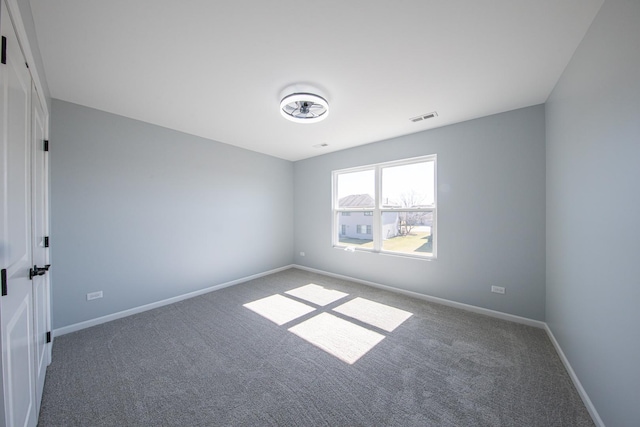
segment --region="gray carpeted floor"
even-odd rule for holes
[[[39,426],[213,426],[217,425],[340,426],[590,426],[594,425],[544,330],[503,321],[300,270],[292,269],[143,313],[56,338],[53,349],[53,361],[48,369]],[[396,327],[372,326],[365,316],[377,313],[371,303],[356,316],[340,305],[361,298],[412,314]],[[261,304],[263,308],[304,304],[313,310],[279,326],[258,313],[244,305],[277,294],[278,305]],[[312,283],[349,294],[324,306],[284,292]],[[354,342],[374,335],[379,343],[352,363],[345,362],[343,350],[353,356],[345,346],[354,331]],[[338,339],[316,321],[331,317]],[[318,333],[317,341],[334,355],[303,339],[307,332]],[[395,311],[387,308],[380,317],[393,318]],[[340,330],[342,324],[353,325]]]

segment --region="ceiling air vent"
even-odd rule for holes
[[[437,117],[437,112],[433,111],[435,112],[428,113],[418,116],[409,119],[413,122],[420,122],[420,121],[429,119]]]

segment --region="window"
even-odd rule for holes
[[[436,255],[436,155],[333,171],[333,246],[338,247],[350,247],[360,250],[434,259]]]
[[[358,224],[357,229],[358,234],[372,234],[372,226],[370,225],[359,225]]]

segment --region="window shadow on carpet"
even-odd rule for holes
[[[280,326],[287,325],[287,330],[326,352],[349,364],[355,363],[410,317],[412,313],[384,304],[359,297],[348,300],[349,294],[310,283],[306,285],[286,291],[286,295],[276,294],[247,303],[244,307]]]

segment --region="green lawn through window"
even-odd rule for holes
[[[429,238],[431,232],[421,230],[417,231],[413,231],[409,234],[404,236],[398,236],[384,240],[382,250],[405,253],[428,254],[432,254],[432,243]],[[341,237],[339,241],[341,244],[363,248],[373,249],[373,241],[369,239],[360,239]]]

